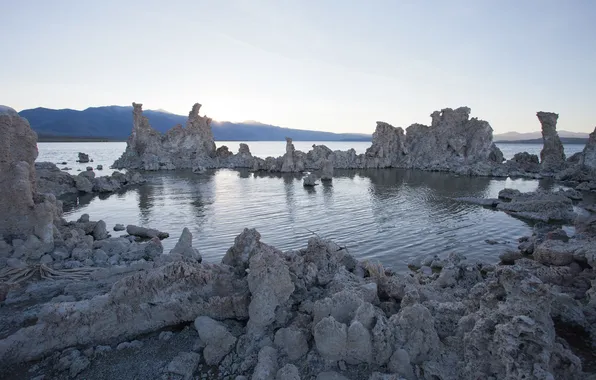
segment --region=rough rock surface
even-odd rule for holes
[[[148,120],[142,113],[142,104],[133,103],[133,127],[132,132],[127,142],[127,147],[124,153],[113,165],[116,169],[134,169],[153,170],[183,168],[193,168],[199,166],[214,167],[213,159],[217,153],[210,124],[211,118],[199,116],[200,104],[194,104],[188,118],[185,129],[179,124],[162,135],[151,127]]]
[[[494,378],[589,379],[585,371],[594,371],[591,349],[579,349],[564,331],[574,325],[590,343],[596,341],[596,304],[591,281],[596,281],[592,234],[555,243],[573,252],[570,266],[552,266],[523,258],[508,266],[475,262],[455,253],[443,258],[440,273],[420,271],[391,275],[354,259],[336,244],[318,237],[310,238],[307,248],[283,253],[261,242],[257,231],[245,229],[225,261],[231,264],[206,264],[180,257],[113,280],[98,288],[95,274],[88,284],[68,284],[76,299],[50,292],[52,285],[34,281],[25,289],[10,289],[4,301],[9,308],[30,304],[33,298],[39,302],[35,319],[28,319],[25,314],[0,308],[0,369],[15,368],[15,364],[41,359],[28,376],[44,374],[61,380],[72,374],[87,379],[110,378],[115,364],[127,373],[149,366],[154,372],[137,378],[170,378],[177,375],[181,378],[328,379],[461,379]],[[185,328],[179,333],[164,333],[162,329],[194,321],[194,330]],[[110,354],[110,347],[121,348],[120,354]],[[109,366],[100,358],[111,357]],[[86,216],[76,223],[89,223]],[[101,249],[110,252],[109,243]],[[100,242],[118,241],[111,238]]]
[[[45,244],[50,245],[54,244],[53,223],[61,211],[61,206],[57,204],[55,196],[42,194],[37,192],[36,174],[34,162],[38,155],[37,146],[37,135],[31,128],[28,121],[17,114],[13,109],[2,106],[0,110],[0,174],[0,227],[0,235],[7,239],[20,238],[26,238],[33,234]]]
[[[553,193],[539,190],[535,192],[521,193],[511,192],[511,202],[502,202],[497,205],[497,209],[510,213],[512,215],[522,218],[546,222],[555,221],[572,221],[575,217],[572,201],[566,196],[559,193]],[[505,193],[503,191],[499,193],[499,197],[503,198]]]
[[[562,142],[561,141],[556,130],[556,126],[558,118],[558,114],[549,112],[538,112],[537,115],[542,127],[543,144],[544,144],[543,148],[540,153],[542,170],[551,172],[560,170],[564,168],[566,159]]]
[[[592,171],[596,173],[596,127],[593,132],[590,133],[588,141],[582,152],[582,156],[580,160],[580,164]]]

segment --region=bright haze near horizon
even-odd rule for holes
[[[496,134],[509,131],[528,132],[541,129],[535,111],[550,111],[560,113],[558,129],[579,132],[591,132],[596,125],[594,114],[596,74],[596,2],[591,0],[463,1],[373,1],[368,2],[324,1],[197,1],[34,1],[4,1],[0,29],[3,39],[0,102],[19,110],[38,107],[84,109],[91,106],[143,104],[145,109],[164,109],[175,114],[187,114],[194,102],[204,104],[201,112],[217,120],[241,121],[250,120],[292,128],[355,133],[372,133],[378,119],[404,128],[415,122],[429,124],[431,111],[467,105],[475,116],[490,122]]]

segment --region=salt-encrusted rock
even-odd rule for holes
[[[179,375],[185,380],[189,380],[193,378],[193,374],[198,367],[201,358],[199,354],[192,352],[181,352],[168,364],[167,368],[167,372],[174,374]]]
[[[183,230],[178,242],[177,242],[175,247],[170,251],[170,255],[179,255],[197,260],[198,262],[202,262],[202,258],[198,250],[192,247],[192,234],[189,229],[185,227]]]
[[[224,356],[228,354],[236,343],[236,339],[227,329],[224,325],[206,316],[201,316],[195,320],[194,325],[198,333],[200,338],[206,345],[203,351],[203,355],[207,364],[212,365],[218,364],[222,360]]]
[[[323,180],[332,180],[334,172],[333,163],[332,161],[326,158],[322,160],[321,169],[321,174],[320,178]]]
[[[132,225],[128,225],[126,228],[127,234],[135,236],[142,238],[153,238],[157,237],[161,240],[169,237],[169,233],[160,231],[153,229]]]
[[[81,152],[78,153],[78,158],[77,162],[84,163],[88,163],[90,161],[89,156],[88,154]]]
[[[377,125],[372,137],[372,143],[371,147],[367,149],[365,155],[367,158],[367,166],[381,168],[396,167],[400,166],[404,157],[408,150],[405,146],[406,137],[402,128],[396,128],[386,122],[377,121]]]
[[[276,375],[278,371],[277,358],[277,350],[270,346],[266,346],[261,349],[258,354],[258,361],[253,373],[251,380],[275,380]]]
[[[313,187],[317,185],[316,181],[316,177],[311,173],[309,174],[303,178],[303,186],[306,187]]]
[[[37,193],[36,174],[34,162],[38,155],[37,146],[37,135],[31,128],[27,120],[21,117],[13,110],[3,106],[0,112],[0,234],[7,238],[25,238],[34,233],[44,244],[53,244],[54,219],[58,219],[62,207],[57,205],[55,196],[48,194],[41,194]]]
[[[580,161],[580,164],[592,171],[596,171],[596,127],[593,132],[589,136],[588,142],[587,142],[585,147],[584,147]]]
[[[566,159],[563,146],[556,130],[556,126],[559,114],[547,112],[538,112],[537,116],[541,124],[542,130],[543,142],[544,146],[540,154],[542,170],[547,171],[557,171],[564,168]]]

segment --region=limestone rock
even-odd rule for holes
[[[573,205],[571,200],[567,197],[560,194],[541,191],[532,192],[514,195],[510,202],[502,202],[497,205],[497,209],[504,211],[512,215],[522,218],[546,222],[553,221],[570,221],[574,219]]]
[[[559,114],[547,112],[538,112],[537,115],[542,127],[543,144],[544,144],[540,154],[542,168],[546,171],[556,171],[564,168],[566,159],[562,142],[561,141],[556,130],[556,126]]]

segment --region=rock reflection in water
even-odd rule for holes
[[[103,219],[110,227],[117,223],[142,225],[169,232],[171,237],[163,241],[166,252],[173,247],[184,227],[188,227],[194,235],[194,246],[198,248],[206,261],[219,261],[245,226],[257,228],[265,241],[281,249],[302,248],[313,232],[347,246],[356,257],[377,260],[397,270],[404,270],[408,261],[417,256],[458,251],[472,257],[487,258],[495,261],[506,245],[488,245],[484,240],[488,238],[515,246],[517,238],[530,233],[530,226],[503,213],[450,199],[463,196],[494,197],[505,187],[514,187],[526,192],[541,186],[550,186],[548,181],[497,179],[478,177],[460,177],[450,174],[388,169],[384,170],[337,170],[331,183],[322,183],[309,191],[302,186],[302,175],[224,170],[195,174],[190,171],[147,173],[148,183],[123,195],[113,195],[103,200],[96,197],[66,206],[66,219],[74,219],[87,212],[95,219]]]

